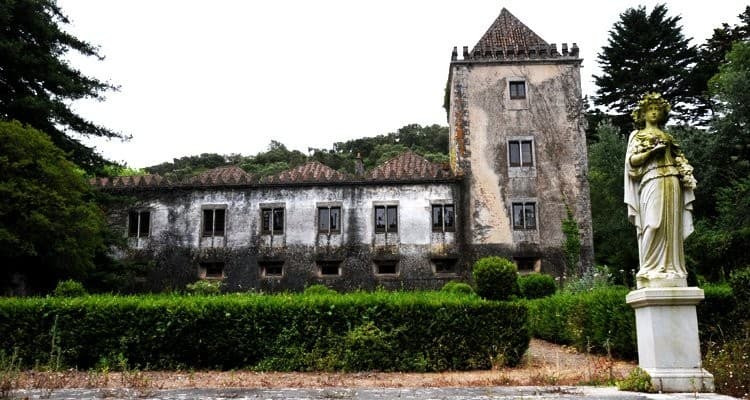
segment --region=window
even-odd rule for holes
[[[341,261],[318,261],[317,264],[318,264],[319,272],[320,276],[337,276],[341,275],[341,271],[340,267]]]
[[[515,257],[514,259],[517,266],[517,270],[520,272],[530,272],[538,270],[537,266],[539,265],[539,258],[527,257]]]
[[[283,276],[283,267],[284,261],[267,261],[265,262],[259,262],[262,276],[267,277],[271,277],[278,278]]]
[[[455,231],[455,210],[453,204],[432,204],[432,230],[435,232],[451,232]]]
[[[319,233],[340,233],[341,207],[318,207],[318,229]]]
[[[510,99],[525,99],[526,95],[525,82],[521,81],[510,81],[509,84],[510,95]]]
[[[375,232],[381,233],[382,232],[390,232],[394,233],[398,231],[398,217],[397,219],[398,209],[396,205],[389,205],[385,206],[375,206]]]
[[[376,260],[375,263],[375,273],[378,275],[398,275],[398,260]]]
[[[150,211],[130,211],[128,218],[128,237],[135,237],[139,238],[144,237],[150,237]]]
[[[437,274],[455,274],[456,270],[457,258],[436,258],[431,260],[434,266],[434,272]]]
[[[537,228],[536,217],[536,204],[533,202],[520,202],[516,203],[512,203],[513,223],[513,230],[531,230]]]
[[[284,207],[274,207],[272,208],[261,208],[261,215],[262,220],[261,227],[261,233],[266,234],[283,234],[284,230]]]
[[[509,156],[509,165],[512,167],[533,166],[533,151],[532,140],[512,140],[508,142]]]
[[[200,274],[201,278],[208,279],[223,279],[224,275],[224,262],[201,262],[200,265]]]
[[[225,222],[226,208],[203,208],[203,230],[202,237],[222,237],[225,233]]]

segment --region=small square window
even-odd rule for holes
[[[203,208],[203,224],[202,237],[222,237],[225,233],[225,224],[226,208]]]
[[[261,234],[284,234],[284,207],[270,207],[268,208],[261,208]]]
[[[341,266],[340,268],[341,262],[339,261],[318,261],[319,275],[322,276],[337,276],[341,275]]]
[[[510,95],[510,99],[526,99],[526,90],[524,81],[510,81],[509,84]]]
[[[451,232],[455,231],[455,209],[453,204],[432,204],[432,230],[435,232]]]
[[[318,207],[318,229],[319,233],[340,233],[341,208],[339,207]]]
[[[259,264],[262,276],[272,278],[279,278],[283,276],[283,267],[284,261],[268,261],[266,262],[260,262]]]
[[[224,268],[225,266],[224,262],[201,262],[200,265],[200,274],[201,278],[206,279],[224,279]]]
[[[437,274],[456,274],[456,269],[457,259],[453,258],[442,258],[438,259],[433,259],[432,262],[434,266],[434,272]]]
[[[394,205],[389,205],[387,206],[375,206],[375,232],[380,233],[389,232],[394,233],[398,232],[398,208]]]
[[[512,140],[508,142],[509,160],[509,165],[512,167],[529,167],[534,165],[533,154],[533,144],[531,140]]]
[[[130,211],[128,217],[128,236],[141,238],[150,236],[150,211]]]
[[[536,270],[537,263],[539,262],[539,258],[527,257],[515,257],[514,259],[517,266],[517,270],[520,272],[532,272]]]
[[[398,275],[398,260],[379,260],[375,262],[375,273],[378,275]]]
[[[512,203],[513,225],[513,230],[532,230],[537,228],[536,219],[536,204],[533,202],[519,202],[517,203]]]

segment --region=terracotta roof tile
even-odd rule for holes
[[[506,9],[504,7],[498,17],[475,46],[472,51],[472,55],[478,55],[487,52],[494,52],[509,49],[526,52],[537,47],[548,47],[547,42],[529,28]]]
[[[227,166],[211,169],[203,172],[195,176],[188,178],[185,183],[189,185],[204,185],[208,186],[223,185],[238,185],[251,183],[254,180],[252,175],[248,173],[241,168],[236,166]]]
[[[94,178],[89,181],[94,186],[109,188],[121,188],[144,187],[155,187],[164,185],[169,182],[158,174],[150,174],[148,175],[114,177],[110,178],[106,177],[98,178]]]
[[[453,176],[450,171],[438,164],[430,162],[421,156],[411,151],[408,151],[400,155],[389,160],[367,173],[366,179],[380,181],[386,180],[390,181],[395,180],[427,180],[449,178]]]
[[[317,161],[312,161],[296,167],[265,178],[261,181],[264,183],[314,183],[337,182],[341,182],[349,180],[351,176],[335,170]]]

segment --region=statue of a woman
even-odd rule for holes
[[[696,182],[692,174],[692,168],[672,137],[661,129],[667,120],[671,105],[657,93],[648,93],[640,102],[632,114],[638,129],[631,134],[628,143],[625,164],[625,202],[628,208],[628,218],[637,228],[640,266],[636,278],[638,288],[649,287],[687,287],[687,274],[684,256],[683,241],[693,230],[691,210]]]

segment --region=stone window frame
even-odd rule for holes
[[[204,261],[199,263],[199,275],[201,279],[208,280],[223,280],[225,277],[226,262],[222,261]],[[220,266],[220,274],[209,274],[209,266]]]
[[[316,202],[316,214],[315,216],[316,230],[318,234],[324,234],[328,235],[335,234],[341,234],[342,230],[343,214],[343,206],[342,202]],[[330,214],[332,209],[338,209],[338,229],[331,229],[330,218]],[[323,209],[328,209],[329,220],[329,224],[327,230],[321,228],[321,210],[325,210]]]
[[[261,235],[283,235],[286,230],[286,204],[282,202],[283,203],[263,203],[259,205],[260,227],[260,231]],[[276,229],[275,218],[277,210],[281,210],[281,229]],[[270,222],[268,228],[264,228],[264,224],[265,220],[264,215],[264,211],[270,211]]]
[[[400,263],[400,259],[377,259],[373,261],[373,274],[378,277],[388,277],[392,278],[399,277],[401,272]],[[381,272],[382,267],[393,267],[393,272]]]
[[[152,220],[152,210],[148,208],[136,208],[128,211],[127,223],[127,238],[147,238],[151,236]],[[148,213],[147,223],[144,233],[142,222],[143,220],[142,215]],[[132,224],[132,223],[135,218],[136,225],[134,230]]]
[[[508,87],[509,99],[514,100],[525,100],[527,97],[527,87],[526,80],[521,78],[509,78],[508,81]],[[519,93],[518,88],[520,87],[523,93]]]
[[[451,200],[438,200],[436,201],[430,201],[430,217],[432,229],[432,232],[456,232],[456,208],[454,202]],[[453,217],[451,226],[446,226],[445,221],[445,208],[450,206],[453,210]],[[436,224],[435,219],[435,210],[439,208],[440,210],[440,218],[441,220],[439,225]]]
[[[373,229],[376,234],[397,234],[400,222],[399,209],[399,201],[374,201],[372,204],[373,213],[372,216],[373,225]],[[396,222],[394,230],[389,230],[389,225],[388,210],[395,207],[395,214]],[[377,217],[377,210],[383,208],[385,215],[385,224],[383,228],[378,228]]]
[[[286,269],[284,266],[285,262],[280,260],[273,260],[269,261],[260,261],[258,262],[260,273],[262,278],[273,279],[280,279],[284,277]],[[280,268],[280,273],[276,274],[273,273],[271,274],[268,273],[268,267],[276,267]]]
[[[530,169],[535,167],[537,163],[535,136],[527,135],[525,136],[513,136],[508,138],[506,143],[507,145],[507,164],[510,169]],[[516,166],[512,162],[512,143],[518,143],[518,156],[519,162]],[[530,143],[530,162],[526,163],[523,156],[524,153],[523,148],[524,143]]]
[[[201,232],[201,237],[205,238],[220,237],[226,237],[227,233],[228,211],[228,204],[205,204],[201,206],[201,224],[200,228]],[[223,224],[221,234],[217,234],[216,225],[216,213],[217,209],[223,211]],[[206,211],[212,211],[212,226],[210,231],[206,230]]]
[[[337,278],[342,276],[342,269],[343,260],[316,260],[316,270],[318,278]],[[326,268],[330,268],[332,267],[336,268],[336,274],[328,273],[324,273]]]
[[[523,199],[516,199],[512,200],[510,209],[512,228],[515,231],[538,231],[539,227],[539,204],[536,198],[527,198]],[[533,206],[533,225],[527,223],[527,216],[526,211],[528,206]],[[523,220],[520,224],[516,219],[516,207],[520,206]]]
[[[431,257],[430,262],[433,274],[440,276],[458,276],[458,257]]]

